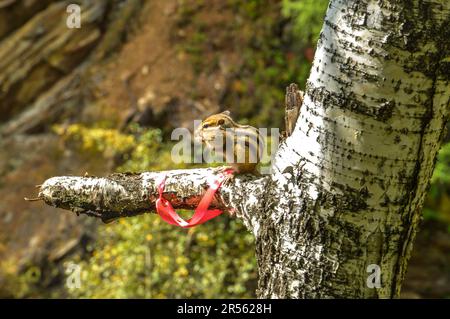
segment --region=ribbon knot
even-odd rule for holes
[[[218,209],[208,209],[209,206],[213,199],[216,192],[220,187],[227,175],[232,174],[232,170],[225,170],[223,174],[219,175],[218,178],[209,183],[209,187],[196,208],[193,215],[190,219],[186,220],[179,216],[172,206],[169,201],[162,196],[165,188],[166,176],[164,176],[158,187],[159,197],[156,202],[156,210],[157,212],[163,220],[170,224],[184,228],[190,228],[203,223],[222,214],[222,211]]]

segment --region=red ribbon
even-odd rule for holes
[[[203,223],[222,214],[222,211],[218,209],[213,209],[209,210],[208,208],[213,199],[216,192],[220,187],[227,175],[232,174],[232,170],[225,170],[223,175],[220,175],[217,179],[212,182],[194,212],[193,216],[189,219],[185,220],[178,215],[168,200],[167,200],[162,196],[165,187],[166,175],[158,186],[159,197],[156,202],[156,210],[163,220],[170,224],[185,228],[190,228]]]

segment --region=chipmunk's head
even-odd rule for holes
[[[195,137],[201,140],[207,140],[224,130],[228,128],[232,128],[236,126],[236,124],[231,117],[229,111],[224,111],[224,112],[212,115],[203,120],[201,124],[197,129],[195,133]]]
[[[227,128],[231,128],[235,126],[236,126],[236,124],[231,117],[229,111],[224,111],[224,112],[212,115],[208,117],[204,120],[202,121],[201,126],[202,129],[207,129],[211,127],[219,127],[224,129]]]

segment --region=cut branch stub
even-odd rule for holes
[[[303,92],[299,90],[298,86],[293,83],[286,88],[285,103],[285,120],[286,136],[290,136],[294,130],[298,117],[300,113],[300,109],[303,102]]]

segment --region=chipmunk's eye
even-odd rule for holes
[[[209,127],[209,124],[204,124],[203,127],[204,129]]]
[[[218,122],[219,125],[223,125],[225,123],[224,119],[220,119]]]

